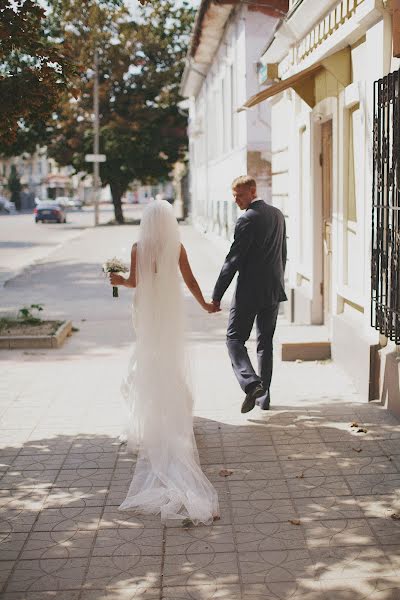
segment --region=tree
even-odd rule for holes
[[[179,87],[187,46],[193,22],[194,10],[185,2],[177,8],[173,0],[163,0],[143,7],[137,19],[133,21],[122,6],[118,7],[88,0],[82,10],[76,0],[59,0],[69,27],[64,29],[66,38],[86,68],[81,80],[79,98],[76,102],[66,101],[52,123],[52,140],[48,152],[62,165],[72,164],[77,171],[87,171],[89,167],[84,158],[86,153],[91,152],[93,139],[91,116],[93,83],[91,67],[94,47],[98,47],[100,79],[101,152],[107,155],[107,161],[99,166],[102,185],[110,185],[117,222],[123,222],[121,199],[133,179],[148,183],[166,179],[174,163],[184,156],[186,148],[186,119],[178,111]]]
[[[23,151],[32,152],[35,148],[37,142],[43,139],[45,132],[44,124],[50,117],[65,91],[74,93],[74,80],[80,71],[72,60],[69,46],[52,39],[46,26],[46,15],[44,10],[38,3],[31,0],[0,0],[0,96],[2,100],[0,107],[0,153],[9,156],[19,154]]]
[[[21,209],[21,205],[20,194],[22,187],[18,173],[15,165],[12,165],[10,173],[8,180],[8,188],[11,193],[11,202],[14,202],[16,209],[19,210]]]

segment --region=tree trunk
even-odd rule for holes
[[[112,197],[114,208],[114,212],[116,221],[120,224],[124,224],[124,218],[123,214],[121,201],[123,193],[121,186],[117,183],[110,183],[110,186]]]

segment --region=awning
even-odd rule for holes
[[[248,99],[243,106],[239,108],[237,112],[245,110],[254,106],[267,99],[272,97],[286,89],[293,88],[306,103],[311,107],[315,106],[316,100],[314,80],[317,75],[325,70],[335,77],[338,82],[344,87],[351,83],[351,60],[350,47],[347,47],[318,62],[288,78],[275,83]]]

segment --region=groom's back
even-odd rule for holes
[[[260,199],[251,204],[245,213],[241,218],[250,222],[253,233],[253,238],[246,257],[239,271],[237,294],[241,296],[246,296],[255,300],[269,303],[287,300],[284,291],[284,272],[286,260],[286,232],[284,214],[277,208],[269,205]]]

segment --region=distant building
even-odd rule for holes
[[[189,186],[191,202],[190,210],[194,222],[205,230],[214,231],[230,239],[237,216],[237,208],[232,200],[231,182],[237,176],[249,173],[257,178],[259,195],[267,201],[271,200],[270,127],[270,107],[266,104],[260,105],[255,111],[238,114],[237,109],[250,96],[259,90],[257,64],[266,39],[274,30],[280,18],[286,14],[288,2],[284,0],[261,0],[245,3],[237,1],[221,2],[202,0],[197,14],[181,86],[181,94],[189,100]]]
[[[83,173],[76,175],[72,166],[61,167],[51,158],[47,156],[45,149],[40,149],[32,155],[27,154],[6,159],[0,157],[0,194],[8,196],[7,184],[12,165],[15,165],[22,185],[22,208],[31,208],[34,204],[34,198],[42,199],[76,195],[83,201],[88,201],[92,192],[91,177]]]

